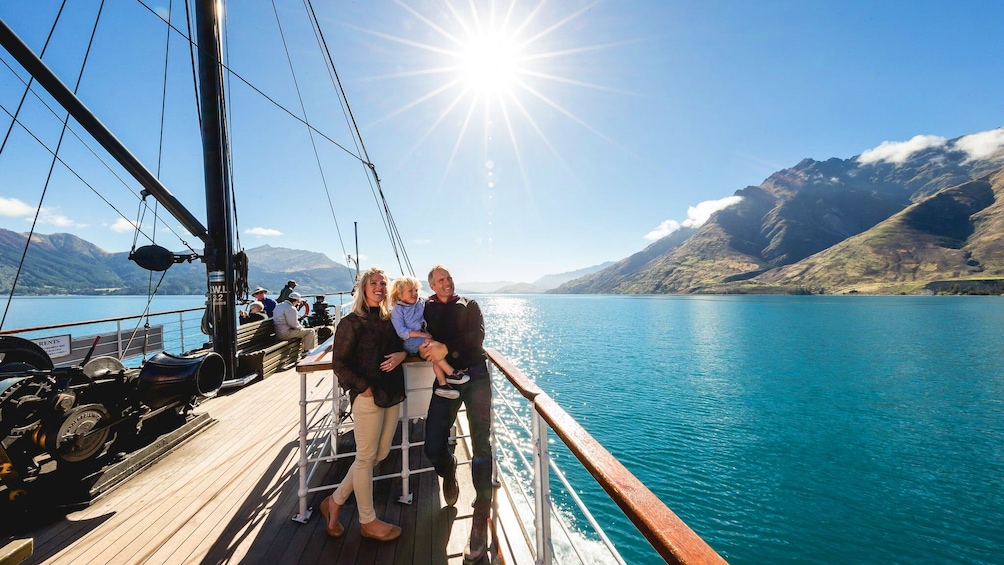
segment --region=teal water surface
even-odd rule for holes
[[[735,297],[479,296],[487,326],[487,342],[515,362],[730,563],[1000,563],[1004,547],[1004,375],[999,353],[1004,349],[1004,299],[995,297]],[[661,561],[585,471],[561,462],[585,500],[629,564]]]

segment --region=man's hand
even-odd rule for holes
[[[419,354],[424,359],[435,363],[445,359],[448,353],[448,349],[444,344],[430,340],[428,340],[419,346]]]

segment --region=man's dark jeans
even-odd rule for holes
[[[454,472],[455,462],[449,444],[450,431],[462,402],[466,405],[473,449],[473,457],[471,466],[472,480],[476,491],[475,510],[487,510],[490,506],[492,495],[492,450],[490,441],[491,409],[492,395],[490,378],[486,364],[467,369],[470,381],[462,385],[453,385],[462,393],[458,399],[452,400],[434,394],[431,399],[426,421],[425,452],[435,468],[437,474],[442,477]]]

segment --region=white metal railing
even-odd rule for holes
[[[39,341],[56,336],[71,335],[69,350],[59,352],[58,356],[53,355],[53,362],[57,365],[71,364],[83,358],[93,343],[96,336],[102,336],[102,342],[109,340],[113,342],[113,347],[101,354],[114,356],[126,364],[140,364],[148,357],[161,350],[181,352],[202,347],[208,339],[201,331],[202,316],[205,310],[202,306],[154,313],[31,327],[0,331],[0,335],[8,335]]]
[[[348,393],[340,388],[331,366],[330,352],[333,336],[297,364],[300,381],[300,414],[298,472],[298,512],[292,519],[303,524],[310,520],[312,512],[307,499],[312,493],[333,491],[339,483],[311,486],[318,474],[326,468],[320,465],[355,456],[355,451],[338,452],[338,436],[353,427]],[[401,469],[397,472],[374,476],[372,480],[400,479],[402,487],[399,502],[409,504],[413,501],[410,484],[411,475],[434,471],[434,467],[411,468],[411,447],[424,445],[424,441],[414,442],[410,441],[409,424],[426,416],[435,377],[430,363],[424,361],[404,363],[406,390],[405,400],[400,404],[401,440],[390,449],[401,451]]]
[[[726,562],[563,410],[498,352],[488,349],[494,395],[492,422],[492,441],[496,463],[492,476],[501,492],[496,492],[492,523],[494,528],[503,527],[506,539],[523,539],[533,553],[534,562],[543,565],[559,562],[593,563],[603,561],[621,564],[626,563],[551,456],[548,444],[552,433],[562,442],[666,561],[681,564],[718,564]],[[311,485],[324,464],[356,455],[352,452],[338,453],[338,435],[352,427],[348,397],[339,388],[331,368],[330,349],[333,337],[296,365],[301,378],[300,409],[298,513],[292,519],[305,524],[312,517],[307,498],[313,493],[333,490],[338,484]],[[393,478],[403,481],[400,502],[411,503],[409,476],[435,470],[431,467],[411,470],[410,448],[423,442],[409,443],[408,423],[425,416],[434,376],[428,361],[406,364],[407,398],[401,407],[402,441],[391,449],[402,449],[401,471],[374,477],[374,481]],[[593,534],[579,532],[574,525],[582,522],[568,510],[555,504],[554,489],[557,485]],[[500,520],[499,496],[507,496],[509,505],[516,514],[516,520]],[[506,379],[496,378],[496,368]],[[455,439],[468,437],[457,433]]]
[[[620,564],[626,563],[614,545],[550,455],[548,444],[548,424],[533,406],[513,397],[516,390],[503,381],[493,378],[493,387],[495,392],[496,420],[493,430],[496,437],[496,457],[506,470],[503,476],[508,477],[505,491],[513,506],[528,511],[532,508],[532,520],[519,520],[523,535],[536,551],[536,563],[549,564],[556,561],[553,528],[556,524],[561,531],[560,543],[581,563],[596,563],[597,557],[594,550],[585,554],[584,544],[596,545],[569,523],[573,518],[560,511],[555,505],[550,477],[552,472],[560,483],[564,494],[569,498],[608,554],[611,561]],[[533,523],[532,531],[524,526]]]
[[[533,513],[532,520],[524,519],[517,520],[522,535],[535,550],[535,563],[545,565],[574,558],[583,563],[592,563],[600,559],[592,549],[598,545],[572,528],[564,510],[556,507],[551,472],[558,478],[566,495],[592,529],[600,545],[606,549],[612,562],[625,562],[549,454],[549,435],[553,433],[606,492],[638,530],[668,563],[685,564],[720,564],[726,562],[554,401],[497,351],[489,349],[487,353],[492,365],[504,375],[505,380],[493,378],[496,405],[506,409],[495,413],[493,426],[497,465],[506,467],[501,484],[514,507]],[[565,543],[561,557],[555,551],[555,540]],[[563,534],[556,538],[555,523]],[[533,523],[533,531],[527,531],[527,523]]]

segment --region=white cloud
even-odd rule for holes
[[[56,213],[54,209],[43,207],[40,210],[38,218],[38,223],[52,225],[59,227],[71,227],[82,228],[87,227],[86,224],[81,224],[74,221],[68,217],[61,214]]]
[[[254,227],[246,230],[245,231],[246,234],[258,236],[280,236],[283,234],[278,230],[268,228],[258,227]]]
[[[682,227],[698,227],[704,224],[710,217],[714,213],[742,201],[742,197],[738,196],[730,196],[717,200],[712,200],[704,201],[694,206],[688,207],[688,218],[681,223],[674,220],[668,220],[664,221],[656,228],[643,237],[648,240],[658,240],[676,231]]]
[[[682,224],[683,227],[698,227],[704,224],[710,217],[713,213],[733,205],[741,201],[743,197],[737,196],[732,196],[717,200],[704,201],[696,205],[688,208],[688,217]]]
[[[645,239],[652,241],[660,239],[674,232],[680,228],[680,224],[674,220],[666,220],[653,230],[644,236]]]
[[[33,215],[36,209],[15,198],[8,198],[0,197],[0,215],[10,217],[15,217]]]
[[[36,209],[15,198],[8,198],[0,197],[0,216],[15,217],[25,217],[25,221],[30,221],[34,219]],[[72,227],[83,228],[88,226],[76,222],[64,215],[57,213],[56,209],[46,207],[42,207],[38,212],[38,216],[37,223],[43,225],[53,225],[59,227]]]
[[[133,231],[136,229],[136,225],[134,221],[132,221],[119,217],[112,225],[108,226],[110,230],[120,233],[125,233]]]
[[[864,151],[857,159],[860,164],[869,164],[879,162],[885,162],[895,164],[902,164],[915,153],[929,148],[946,146],[947,141],[944,137],[930,135],[918,135],[905,142],[898,142],[884,141],[877,147]]]
[[[966,153],[969,160],[984,159],[991,156],[995,153],[1004,148],[1004,128],[997,128],[997,129],[986,131],[965,136],[956,141],[954,145],[956,149],[962,150]]]

